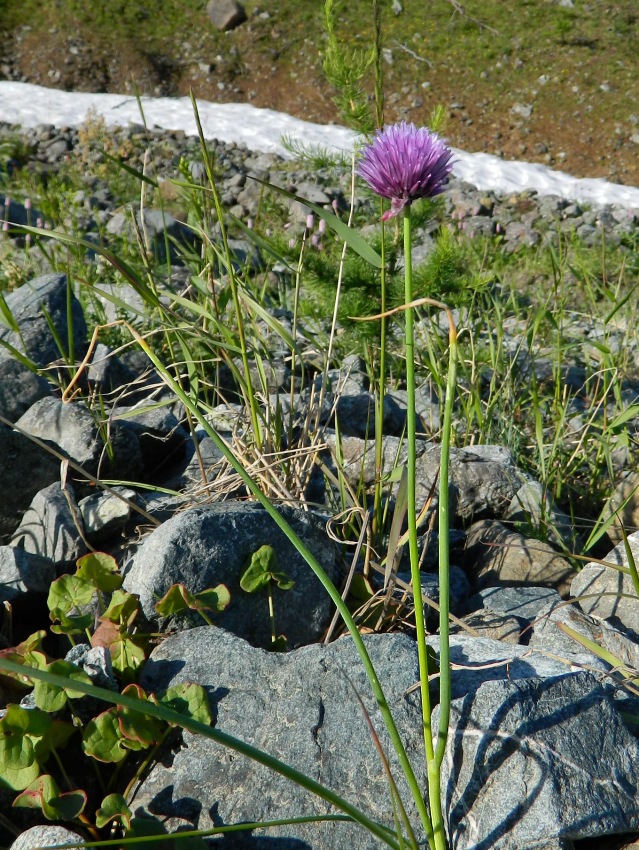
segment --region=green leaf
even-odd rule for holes
[[[80,610],[91,602],[95,592],[93,585],[76,575],[63,575],[51,584],[47,600],[47,604],[50,611],[60,611],[67,614],[72,611]]]
[[[40,765],[44,764],[53,750],[58,750],[64,748],[70,738],[78,729],[71,723],[66,721],[53,719],[50,727],[43,736],[35,741],[35,747],[36,757]]]
[[[78,699],[84,696],[84,692],[73,689],[73,680],[87,684],[91,684],[91,680],[87,674],[75,665],[64,660],[57,660],[48,665],[45,669],[51,673],[62,676],[68,681],[68,685],[62,688],[39,681],[36,681],[33,694],[36,705],[44,711],[49,712],[59,711],[66,705],[67,699]]]
[[[258,549],[251,557],[246,566],[240,578],[240,587],[248,593],[252,593],[259,589],[268,585],[271,579],[271,571],[276,565],[276,560],[275,551],[272,546],[265,544]]]
[[[182,683],[159,693],[155,697],[158,704],[204,724],[211,725],[213,720],[209,702],[206,692],[201,685],[194,683]]]
[[[118,571],[118,564],[113,556],[100,552],[91,552],[77,560],[76,577],[105,593],[110,593],[119,588],[123,582],[123,578]]]
[[[142,712],[131,709],[122,705],[118,710],[118,715],[121,733],[126,742],[126,746],[130,746],[130,742],[139,743],[145,748],[161,740],[166,727],[163,722],[153,718]],[[123,690],[123,693],[144,701],[149,700],[141,686],[131,684]]]
[[[101,615],[100,620],[103,621],[107,620],[123,627],[129,628],[139,613],[139,597],[125,591],[118,589],[113,593],[108,607],[105,612]]]
[[[61,792],[54,779],[49,775],[42,775],[29,785],[13,802],[13,807],[40,808],[47,820],[61,820],[66,821],[73,820],[81,814],[87,802],[87,794],[81,790],[76,790],[68,792]]]
[[[221,584],[213,588],[206,589],[196,594],[195,601],[195,609],[199,611],[204,610],[209,610],[217,612],[223,612],[228,606],[231,600],[230,593],[225,585]]]
[[[8,787],[14,790],[23,790],[40,775],[40,768],[36,758],[34,739],[45,735],[51,724],[51,719],[44,713],[38,710],[28,710],[16,705],[9,705],[4,716],[0,720],[0,787]]]
[[[102,762],[113,763],[121,762],[126,758],[128,751],[124,743],[117,714],[117,709],[113,708],[99,715],[88,723],[83,734],[82,747],[85,754],[90,757]]]
[[[125,799],[121,794],[113,793],[104,798],[101,805],[96,812],[95,818],[96,826],[101,829],[112,821],[119,820],[127,829],[131,826],[132,811],[127,804]]]
[[[285,572],[281,571],[275,571],[271,573],[271,579],[276,582],[277,586],[282,590],[289,590],[295,585],[295,581],[290,578]]]
[[[137,817],[131,820],[130,825],[125,834],[126,838],[167,835],[167,840],[165,841],[152,841],[153,850],[173,850],[173,840],[167,834],[167,830],[161,822],[155,818]],[[149,850],[149,842],[135,842],[126,845],[128,850]]]
[[[209,610],[220,612],[224,610],[230,602],[230,595],[227,588],[223,585],[219,585],[215,588],[207,589],[196,594],[192,593],[184,584],[176,583],[170,587],[166,594],[155,604],[156,611],[163,616],[171,616],[189,610],[194,610],[198,611]]]
[[[120,638],[111,643],[109,649],[113,667],[122,677],[126,681],[130,681],[134,679],[144,662],[146,657],[144,649],[130,636],[123,634]]]
[[[61,609],[52,609],[50,612],[50,617],[53,623],[51,627],[51,631],[56,634],[64,634],[69,635],[78,634],[82,634],[92,625],[94,620],[93,616],[89,613],[81,615],[69,615]]]

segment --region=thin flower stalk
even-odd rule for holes
[[[373,142],[365,147],[357,171],[377,194],[392,201],[390,210],[382,215],[383,221],[404,213],[405,302],[402,310],[405,314],[405,342],[407,405],[407,505],[408,537],[419,666],[425,754],[427,766],[430,821],[433,830],[432,843],[436,850],[446,850],[446,839],[440,787],[442,762],[446,745],[450,712],[450,686],[448,612],[449,607],[448,546],[448,461],[452,420],[452,405],[456,374],[456,340],[454,324],[450,322],[451,331],[450,360],[442,440],[439,501],[440,569],[440,653],[441,682],[440,717],[436,746],[433,739],[429,688],[428,661],[417,535],[416,482],[416,428],[413,295],[412,276],[412,237],[411,206],[415,200],[440,194],[452,169],[452,152],[437,135],[425,129],[403,122],[378,132]],[[422,302],[435,303],[430,298]]]

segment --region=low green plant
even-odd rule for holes
[[[136,834],[128,801],[137,781],[171,731],[172,724],[148,714],[147,705],[159,706],[203,724],[211,724],[210,708],[203,687],[191,683],[179,685],[151,695],[135,683],[152,643],[152,636],[138,630],[139,599],[121,589],[122,579],[113,556],[93,551],[78,560],[75,573],[61,576],[51,584],[47,602],[51,621],[50,632],[75,646],[79,638],[86,647],[103,648],[120,686],[122,697],[133,696],[141,711],[120,703],[102,711],[102,701],[86,699],[93,689],[92,680],[80,666],[62,658],[51,658],[43,647],[52,641],[42,629],[15,646],[0,651],[0,666],[5,686],[19,693],[33,688],[25,703],[8,705],[0,720],[0,788],[17,793],[13,807],[39,809],[46,820],[74,824],[86,830],[93,839],[108,836],[114,823],[118,823],[125,834]],[[224,585],[195,594],[175,584],[155,607],[159,615],[168,616],[195,609],[210,624],[206,610],[223,611],[231,599]],[[80,773],[65,766],[71,758],[85,763],[88,785],[77,789],[72,778]],[[35,671],[44,672],[45,678],[30,675]]]
[[[272,546],[265,544],[252,554],[241,574],[240,581],[240,586],[246,593],[254,593],[265,588],[268,598],[268,609],[271,628],[271,648],[276,651],[284,651],[287,647],[287,638],[283,635],[277,635],[275,624],[275,615],[273,597],[273,587],[274,583],[281,590],[290,590],[294,585],[294,581],[283,571],[278,569],[276,553]]]

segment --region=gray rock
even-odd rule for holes
[[[117,389],[125,387],[133,382],[136,376],[124,365],[109,346],[99,343],[96,347],[87,370],[87,379],[92,390],[105,394],[110,393]]]
[[[194,245],[196,241],[193,230],[178,220],[168,212],[160,209],[144,209],[142,214],[138,209],[135,214],[137,225],[143,238],[148,241],[148,246],[157,262],[164,263],[170,258],[172,263],[177,264],[182,262],[182,252],[177,246],[189,247]],[[130,211],[116,213],[109,221],[106,228],[108,233],[130,239],[135,239],[135,230],[132,223]]]
[[[602,519],[616,514],[616,519],[606,532],[614,544],[619,543],[623,540],[622,528],[627,535],[636,532],[639,528],[639,472],[628,471],[623,476],[615,488],[602,513]]]
[[[477,691],[485,682],[504,679],[513,680],[536,678],[546,679],[565,675],[573,671],[580,671],[585,666],[588,670],[594,665],[603,670],[608,668],[602,661],[596,665],[592,663],[592,657],[589,653],[576,651],[571,654],[567,653],[560,659],[553,658],[538,650],[523,646],[503,643],[486,638],[477,638],[461,633],[450,637],[450,658],[453,665],[451,680],[452,695],[455,699]],[[440,638],[437,634],[427,637],[428,643],[439,657]]]
[[[177,464],[169,465],[166,474],[162,475],[162,468],[156,471],[163,486],[171,490],[182,491],[197,489],[214,480],[228,465],[221,451],[210,437],[200,432],[196,435],[198,442],[196,450],[195,441],[190,436],[185,442],[181,452],[183,456]],[[204,481],[202,470],[204,470]]]
[[[525,587],[487,587],[472,596],[468,601],[468,611],[476,611],[485,608],[532,622],[545,604],[550,601],[561,602],[561,598],[557,592],[551,588],[529,586]]]
[[[522,635],[528,625],[527,621],[514,616],[496,612],[486,608],[462,618],[462,622],[476,633],[476,636],[509,644],[518,644],[526,642]],[[460,633],[464,632],[461,626],[451,623],[451,633]]]
[[[585,613],[609,620],[611,624],[623,631],[631,631],[635,636],[639,636],[639,604],[632,580],[630,575],[599,563],[589,562],[573,580],[571,586],[571,595]],[[627,567],[628,563],[624,545],[622,541],[602,560],[613,565]],[[639,563],[639,532],[635,532],[627,537],[634,559]]]
[[[449,602],[451,613],[455,615],[460,613],[469,594],[470,586],[467,578],[463,570],[453,564],[449,569]],[[439,574],[420,572],[420,579],[421,588],[424,601],[424,613],[429,626],[436,627],[439,616],[437,609],[428,604],[428,599],[439,604]],[[410,573],[399,572],[397,576],[406,586],[410,585],[411,579]]]
[[[632,669],[639,670],[639,645],[605,621],[585,614],[572,604],[549,602],[538,612],[529,646],[558,655],[579,652],[585,655],[591,652],[559,627],[565,625],[614,656]],[[599,656],[592,652],[593,664]]]
[[[345,637],[328,646],[314,645],[286,654],[265,653],[217,628],[204,627],[170,637],[153,651],[139,683],[149,692],[190,680],[205,686],[213,707],[216,728],[265,750],[339,793],[378,820],[392,825],[389,786],[356,693],[360,696],[376,730],[412,822],[417,822],[414,808],[352,640]],[[153,767],[136,796],[137,812],[183,818],[203,829],[215,825],[331,812],[328,806],[279,775],[207,740],[184,732],[182,744]],[[421,719],[417,692],[407,693],[418,679],[416,643],[403,634],[365,636],[364,640],[421,784],[425,788]],[[382,843],[351,823],[298,824],[254,831],[249,845],[261,850],[274,846],[320,850],[380,850]],[[249,846],[238,836],[227,836],[223,844],[231,850]]]
[[[208,0],[206,7],[206,11],[210,20],[217,29],[224,31],[232,30],[247,20],[246,14],[243,5],[236,0]]]
[[[573,523],[568,515],[559,509],[539,482],[532,480],[526,482],[515,495],[503,518],[523,525],[522,531],[540,533],[547,537],[548,541],[554,545],[571,552],[576,549],[576,537]]]
[[[342,470],[349,483],[356,486],[361,482],[368,486],[372,485],[375,480],[375,446],[373,441],[353,436],[342,436],[340,446],[340,452],[343,458]],[[382,442],[382,470],[384,475],[388,475],[394,468],[405,465],[407,458],[406,441],[394,436],[384,436]],[[337,449],[336,436],[334,431],[328,429],[325,434],[325,442],[334,453]],[[430,444],[419,440],[416,448],[418,455],[424,452]]]
[[[119,690],[113,671],[110,652],[103,646],[92,647],[83,643],[78,643],[66,653],[65,660],[77,666],[87,674],[94,685],[114,691]]]
[[[472,525],[467,534],[467,562],[463,565],[471,575],[477,589],[502,585],[520,586],[533,584],[555,588],[561,594],[567,594],[574,571],[570,563],[546,543],[532,538],[527,538],[497,522],[483,520]]]
[[[17,598],[31,592],[43,594],[48,593],[50,584],[57,578],[55,567],[51,560],[12,546],[0,546],[0,602],[12,602]]]
[[[38,491],[59,479],[61,462],[43,448],[37,445],[26,436],[0,425],[0,535],[5,536],[12,533],[18,526],[23,514]]]
[[[50,847],[61,845],[70,845],[77,840],[80,846],[86,839],[78,833],[62,826],[50,825],[38,825],[30,828],[20,834],[10,846],[9,850],[37,850],[37,848]]]
[[[131,430],[136,435],[140,449],[145,470],[149,474],[156,472],[159,467],[165,467],[179,460],[184,453],[186,444],[189,438],[187,431],[182,427],[174,413],[167,407],[154,407],[150,404],[143,403],[139,406],[133,407],[116,406],[111,417],[123,427]]]
[[[11,545],[31,553],[43,556],[60,565],[73,565],[79,557],[87,553],[88,549],[82,538],[84,531],[80,512],[75,500],[73,490],[69,485],[64,492],[59,483],[54,483],[37,493],[12,538]]]
[[[131,517],[132,509],[125,499],[136,502],[136,491],[129,488],[119,487],[114,487],[112,492],[101,492],[93,494],[79,501],[78,505],[86,538],[93,544],[109,540],[117,531],[123,529]],[[116,493],[120,494],[123,498],[119,497]]]
[[[116,423],[110,423],[108,427],[109,452],[105,446],[103,436],[106,426],[101,431],[97,426],[95,418],[83,404],[78,402],[65,403],[49,395],[35,403],[18,421],[16,425],[35,437],[52,442],[70,458],[93,475],[99,474],[126,479],[134,478],[140,473],[142,466],[140,450],[137,439],[133,432]]]
[[[467,521],[484,517],[501,518],[526,479],[523,473],[517,468],[508,450],[495,446],[474,446],[472,450],[452,449],[450,456],[450,498],[451,508],[458,517]],[[424,452],[417,460],[416,477],[417,498],[420,505],[424,504],[438,476],[440,463],[440,448],[436,446]]]
[[[276,631],[287,636],[291,648],[318,639],[329,624],[333,604],[311,569],[261,506],[256,503],[229,502],[214,504],[180,513],[152,532],[135,555],[123,582],[126,590],[139,594],[142,611],[149,620],[157,620],[154,604],[175,582],[183,582],[193,593],[224,583],[231,593],[231,604],[223,613],[214,616],[216,624],[258,646],[270,647],[271,639],[266,590],[248,594],[240,588],[239,581],[247,561],[265,543],[274,547],[279,566],[296,584],[289,590],[273,589]],[[334,548],[319,517],[283,506],[279,511],[314,554],[333,582],[338,578]],[[201,623],[199,616],[187,618],[186,624]]]
[[[30,406],[40,399],[50,394],[50,388],[47,381],[18,360],[3,356],[4,351],[0,350],[0,415],[11,422],[16,422]]]
[[[19,333],[0,326],[0,359],[10,355],[2,351],[3,341],[27,356],[38,366],[45,367],[62,356],[49,327],[45,314],[51,322],[59,339],[66,343],[69,337],[69,331],[67,319],[67,277],[62,274],[46,274],[34,279],[8,294],[5,299],[7,306],[19,328]],[[86,346],[87,329],[81,306],[72,292],[70,302],[75,355],[82,354]]]
[[[451,850],[531,850],[559,840],[573,840],[636,831],[639,826],[639,805],[636,793],[636,766],[639,755],[639,742],[627,729],[615,705],[612,688],[603,687],[591,674],[583,673],[550,679],[490,682],[452,703],[450,732],[442,769],[442,788]]]

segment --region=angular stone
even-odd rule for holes
[[[576,575],[571,585],[571,595],[585,613],[609,620],[611,624],[622,631],[632,632],[634,637],[639,636],[639,601],[630,575],[599,563],[590,562]],[[624,543],[620,542],[602,561],[627,568],[628,564]],[[639,531],[626,537],[635,561],[639,564]]]
[[[60,565],[73,565],[79,557],[87,553],[88,549],[82,537],[84,533],[80,511],[75,500],[73,489],[68,485],[65,492],[58,481],[37,493],[12,538],[11,545],[23,549],[27,552],[43,556]]]
[[[0,326],[0,338],[27,356],[38,366],[44,367],[61,358],[61,353],[52,334],[45,313],[56,331],[58,338],[66,342],[70,338],[67,317],[67,301],[68,289],[66,276],[62,274],[45,274],[30,281],[7,295],[5,299],[7,306],[19,328],[19,333]],[[72,331],[76,356],[83,353],[86,346],[87,329],[81,306],[75,295],[71,294],[70,302],[72,321]],[[10,355],[1,350],[0,344],[0,359]]]
[[[543,534],[543,538],[560,548],[575,551],[576,538],[574,524],[566,513],[558,509],[548,494],[539,482],[532,480],[526,482],[515,495],[506,513],[504,518],[522,525],[521,532],[532,531]]]
[[[219,629],[203,627],[169,637],[153,651],[139,683],[149,692],[188,681],[202,683],[210,697],[217,729],[265,750],[342,795],[377,820],[393,825],[388,783],[365,718],[358,694],[377,732],[412,823],[418,823],[414,806],[352,640],[346,637],[326,646],[316,644],[285,654],[263,652]],[[207,739],[184,732],[182,745],[166,751],[143,782],[135,800],[136,811],[184,819],[201,827],[334,811],[325,803],[274,772]],[[406,746],[421,788],[426,785],[418,691],[410,690],[418,680],[416,643],[404,634],[369,635],[363,638]],[[322,850],[382,850],[382,843],[354,824],[328,822],[319,824],[296,824],[254,831],[248,844],[262,850],[271,847]],[[224,840],[229,850],[249,845],[233,838]]]
[[[469,562],[465,566],[477,589],[497,586],[515,586],[536,585],[554,588],[561,594],[566,595],[575,572],[570,563],[546,543],[517,533],[498,522],[483,520],[472,525],[468,532],[466,553]]]
[[[50,559],[29,553],[22,549],[11,546],[0,546],[0,602],[12,602],[17,598],[28,593],[37,593],[44,594],[48,593],[50,585],[57,577],[54,564]]]
[[[19,524],[23,514],[38,491],[57,480],[60,474],[60,461],[26,436],[0,425],[0,535],[4,536],[13,532]]]
[[[328,626],[333,605],[315,574],[263,508],[257,503],[229,502],[212,504],[179,513],[150,534],[133,558],[124,580],[125,589],[138,594],[143,612],[151,621],[159,620],[154,605],[174,583],[181,582],[194,594],[223,582],[231,593],[231,603],[223,613],[213,615],[216,624],[258,646],[270,647],[271,635],[266,589],[247,594],[240,586],[239,581],[247,562],[262,545],[269,544],[274,548],[278,565],[296,583],[289,591],[273,586],[273,600],[276,632],[285,634],[291,647],[317,640]],[[337,581],[339,573],[335,563],[334,545],[326,533],[323,522],[313,514],[285,507],[278,510],[317,558],[332,581]],[[189,615],[178,624],[182,627],[202,623],[199,615]]]
[[[561,602],[561,598],[557,592],[551,588],[532,586],[521,587],[487,587],[472,596],[468,601],[468,610],[472,612],[485,608],[532,622],[545,604],[551,601]]]
[[[501,518],[525,481],[524,474],[517,468],[508,450],[495,446],[475,446],[471,450],[451,449],[449,472],[451,511],[465,521],[482,518]],[[416,488],[418,505],[424,505],[438,478],[440,462],[440,447],[436,446],[427,450],[416,460]]]
[[[143,214],[136,210],[136,218],[137,226],[148,243],[156,261],[160,263],[165,263],[169,257],[173,264],[181,264],[184,253],[177,246],[192,247],[197,241],[194,231],[166,211],[158,209],[144,209]],[[126,238],[135,239],[135,232],[131,219],[131,215],[128,211],[115,213],[108,223],[106,229],[108,233]]]
[[[584,668],[605,670],[609,667],[603,662],[594,662],[591,654],[585,651],[580,653],[578,647],[573,654],[566,653],[560,658],[553,658],[538,649],[533,649],[525,646],[508,644],[482,637],[476,638],[464,633],[450,636],[450,658],[453,665],[451,676],[451,691],[454,699],[476,692],[485,682],[506,679],[511,681],[532,678],[546,679],[564,675]],[[437,634],[427,637],[427,642],[439,657],[440,638]]]
[[[19,419],[16,425],[35,437],[52,442],[62,450],[66,455],[93,475],[100,474],[122,478],[134,478],[141,470],[142,465],[139,444],[133,432],[113,422],[108,428],[108,438],[112,457],[105,447],[104,434],[98,427],[94,418],[84,404],[76,402],[65,403],[49,395],[37,402]]]
[[[17,421],[33,403],[49,395],[50,389],[48,382],[19,361],[10,357],[3,357],[0,350],[0,415],[12,423]]]
[[[246,14],[243,5],[235,0],[209,0],[206,6],[206,11],[209,18],[216,28],[223,31],[227,31],[235,28],[247,20]]]
[[[639,527],[639,473],[631,471],[624,474],[607,503],[602,514],[602,519],[615,513],[616,519],[606,532],[615,545],[623,540],[622,528],[627,535],[635,532]]]
[[[509,644],[517,644],[527,642],[521,637],[527,627],[527,622],[516,617],[495,612],[487,608],[461,618],[462,622],[475,632],[477,636]],[[460,633],[464,630],[459,625],[451,624],[451,633]]]
[[[145,470],[149,474],[155,472],[159,466],[166,468],[183,457],[189,436],[187,432],[180,424],[174,413],[166,407],[148,409],[143,403],[138,407],[115,407],[111,417],[122,426],[134,432],[138,440]]]
[[[136,491],[128,488],[120,487],[114,487],[112,492],[102,492],[93,494],[81,500],[78,504],[86,537],[91,543],[98,543],[107,540],[126,525],[132,514],[132,509],[125,499],[136,502]]]
[[[592,674],[583,673],[555,678],[489,682],[452,703],[450,733],[442,767],[442,788],[451,850],[529,850],[557,840],[572,840],[636,831],[639,827],[639,803],[636,792],[636,765],[639,758],[639,743],[624,723],[614,701],[614,688],[602,686]],[[438,723],[439,707],[433,719]]]
[[[611,626],[606,620],[586,615],[577,606],[561,602],[549,602],[539,612],[533,627],[533,633],[528,645],[558,655],[579,652],[585,655],[591,651],[560,629],[564,625],[598,646],[632,669],[639,670],[639,645],[624,634]],[[598,657],[596,653],[592,653],[594,663]]]

